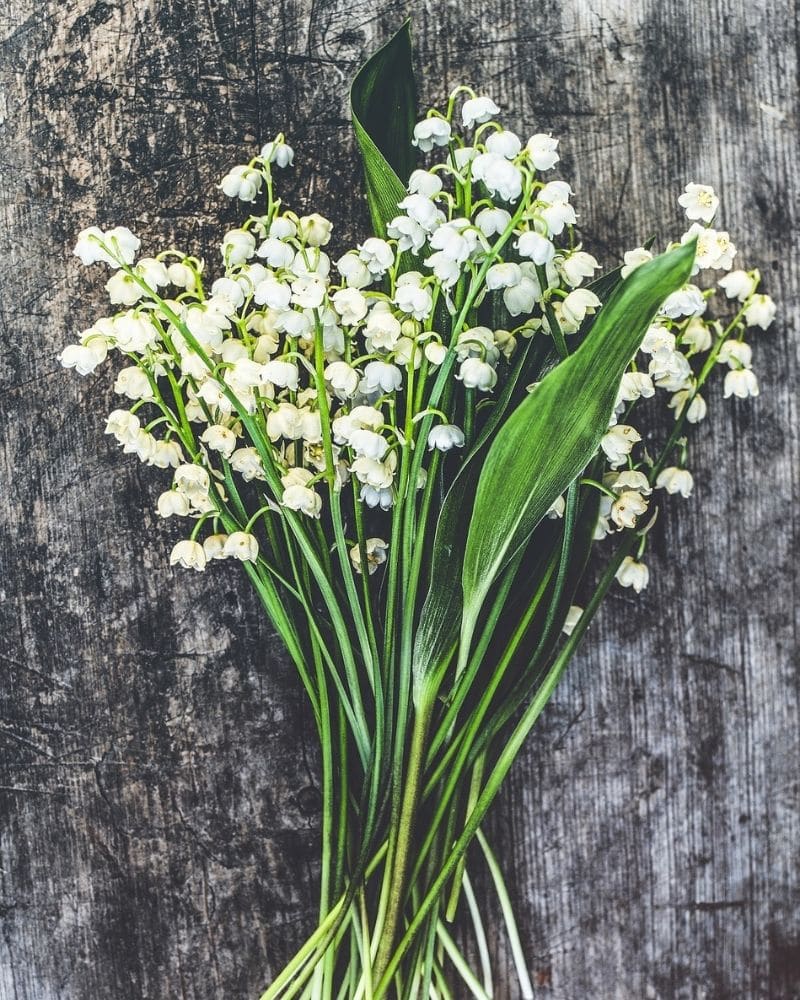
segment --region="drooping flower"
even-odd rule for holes
[[[465,128],[472,129],[476,124],[480,124],[488,121],[500,112],[500,110],[493,100],[487,96],[479,96],[465,101],[462,107],[462,123]]]
[[[644,563],[636,561],[632,556],[626,556],[616,573],[616,578],[620,585],[627,588],[632,588],[637,594],[646,588],[649,582],[649,569]]]
[[[461,364],[457,378],[462,381],[466,388],[488,392],[493,389],[497,381],[497,374],[492,365],[475,357],[468,357]]]
[[[744,368],[730,371],[726,374],[724,382],[724,398],[734,396],[741,399],[758,396],[760,391],[756,374],[750,369]]]
[[[612,468],[620,467],[632,450],[635,444],[641,441],[641,436],[635,428],[629,425],[617,424],[609,429],[601,440],[601,447],[607,458]]]
[[[114,384],[114,391],[118,394],[123,395],[133,400],[152,400],[154,396],[152,385],[145,371],[138,367],[132,366],[123,369],[119,372]]]
[[[349,326],[354,326],[362,320],[367,314],[367,301],[357,288],[343,288],[333,294],[331,301],[335,310],[342,318],[342,322]]]
[[[219,452],[226,460],[230,458],[236,446],[236,435],[230,428],[223,425],[210,425],[201,435],[200,440],[207,445],[210,449]]]
[[[513,262],[493,264],[486,273],[486,287],[490,290],[495,290],[512,287],[520,283],[523,275],[520,266]]]
[[[433,427],[429,432],[427,441],[429,450],[437,449],[442,452],[446,452],[454,448],[463,448],[465,441],[465,437],[463,432],[460,428],[453,424],[440,424]]]
[[[381,565],[385,563],[388,551],[388,543],[379,537],[370,537],[365,540],[368,574],[373,575]],[[361,560],[361,546],[357,544],[350,549],[350,558],[354,568],[358,573],[362,573]]]
[[[651,376],[647,373],[638,371],[630,371],[624,373],[621,380],[617,398],[617,405],[626,402],[632,402],[640,398],[650,398],[656,393]]]
[[[255,254],[256,246],[256,240],[252,233],[242,229],[235,229],[227,232],[224,237],[221,246],[222,257],[228,266],[234,266],[243,264]]]
[[[141,244],[139,239],[126,227],[119,226],[104,232],[94,225],[83,230],[79,233],[74,251],[85,266],[97,262],[105,262],[115,269],[123,264],[132,265]]]
[[[159,497],[157,503],[157,513],[163,518],[168,518],[173,515],[182,516],[188,516],[190,509],[190,503],[188,498],[185,494],[174,489],[163,492]]]
[[[736,299],[741,302],[746,301],[753,293],[758,285],[759,277],[758,271],[750,272],[742,270],[733,270],[719,279],[718,284],[724,291],[728,299]]]
[[[372,361],[366,364],[362,381],[363,391],[368,392],[380,391],[385,393],[389,393],[399,390],[403,384],[402,371],[396,366],[389,363],[377,361]]]
[[[707,413],[707,405],[703,397],[698,393],[693,393],[689,388],[679,391],[672,396],[668,405],[670,409],[673,409],[676,421],[682,414],[688,401],[689,403],[686,413],[686,420],[691,424],[699,423],[704,419]]]
[[[332,223],[318,213],[313,213],[302,217],[298,220],[297,229],[299,238],[309,246],[314,247],[325,246],[330,241],[332,230]]]
[[[318,519],[321,515],[322,505],[322,499],[309,484],[313,477],[311,472],[307,469],[293,468],[281,480],[284,488],[281,500],[283,506],[312,518]]]
[[[206,537],[203,542],[203,548],[207,561],[226,559],[225,550],[225,544],[228,538],[227,534],[221,533],[216,533]]]
[[[689,348],[690,354],[700,353],[710,349],[712,342],[712,335],[710,325],[700,317],[692,317],[686,326],[681,336],[681,345]]]
[[[407,189],[410,194],[419,194],[429,199],[432,199],[441,191],[443,186],[442,181],[439,175],[422,169],[416,169],[410,175]]]
[[[90,340],[83,344],[73,344],[66,346],[58,356],[59,363],[66,368],[74,368],[80,375],[85,376],[90,374],[107,358],[107,346],[103,337],[94,340]]]
[[[375,237],[370,237],[358,246],[359,256],[367,266],[373,279],[380,279],[394,264],[395,260],[392,248],[385,240]]]
[[[437,116],[432,116],[416,124],[413,131],[412,144],[418,147],[423,152],[429,152],[436,146],[445,146],[449,143],[451,135],[451,126],[446,120]]]
[[[669,494],[679,494],[686,499],[691,495],[694,483],[692,475],[689,470],[672,466],[663,469],[659,474],[656,480],[656,487],[664,490]]]
[[[509,227],[511,220],[511,214],[505,209],[497,207],[488,207],[481,210],[475,218],[475,224],[482,233],[488,238],[502,233]]]
[[[242,531],[235,531],[228,536],[223,545],[223,555],[228,558],[234,558],[242,561],[257,562],[259,551],[258,541],[253,534]]]
[[[328,365],[325,370],[325,378],[338,398],[344,400],[351,398],[357,390],[359,381],[359,373],[347,363],[342,361],[337,361]]]
[[[610,473],[606,481],[608,486],[613,490],[633,490],[645,496],[650,495],[652,491],[647,476],[640,471],[628,469],[617,473]]]
[[[115,305],[122,305],[131,306],[136,304],[146,293],[133,276],[121,270],[117,270],[108,280],[105,287],[111,303]]]
[[[240,475],[246,483],[256,479],[263,480],[265,475],[261,459],[255,447],[245,447],[237,449],[233,453],[230,460],[231,468]]]
[[[554,244],[544,236],[532,229],[521,234],[516,243],[520,256],[531,259],[537,265],[543,266],[554,259],[556,251]]]
[[[541,171],[549,170],[558,162],[560,158],[557,152],[558,140],[547,134],[537,133],[529,139],[526,146],[526,151],[535,169]]]
[[[272,164],[284,169],[292,165],[294,157],[294,149],[284,141],[275,140],[267,143],[262,147],[260,154],[261,158]]]
[[[653,254],[642,246],[629,251],[625,252],[623,259],[623,266],[620,273],[623,279],[627,278],[632,272],[643,264],[653,259]]]
[[[580,250],[576,250],[557,262],[558,269],[569,286],[574,288],[578,286],[587,278],[591,278],[595,270],[599,268],[599,263],[592,255]]]
[[[264,180],[260,171],[245,165],[239,165],[231,169],[222,180],[220,187],[226,196],[236,198],[244,202],[251,203],[255,201]]]
[[[576,329],[579,327],[586,315],[592,315],[601,305],[601,301],[597,295],[588,289],[576,288],[568,294],[561,304],[562,315],[568,325]]]
[[[634,490],[623,490],[612,503],[610,516],[616,526],[621,530],[625,528],[632,528],[636,525],[638,517],[647,512],[648,504],[643,495]]]
[[[197,571],[202,571],[206,568],[207,559],[202,545],[196,541],[192,540],[181,540],[173,547],[170,557],[170,565],[178,565],[187,569],[193,569]]]
[[[474,178],[483,182],[487,189],[493,194],[508,202],[516,201],[522,193],[522,173],[516,166],[504,157],[493,153],[485,153],[477,156],[472,162],[472,173]]]
[[[731,368],[752,368],[752,348],[745,342],[734,339],[728,339],[721,344],[717,358],[718,362],[722,364],[726,364]]]
[[[490,134],[486,139],[485,144],[488,152],[512,160],[520,153],[522,146],[521,139],[514,133],[507,130],[500,130]]]
[[[776,314],[776,305],[769,295],[761,294],[755,296],[745,310],[744,315],[745,322],[749,327],[757,326],[763,329],[767,329],[773,321]]]

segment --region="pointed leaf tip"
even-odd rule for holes
[[[695,255],[694,241],[666,252],[638,268],[619,284],[600,311],[581,346],[547,375],[500,428],[489,452],[478,484],[467,541],[462,576],[464,606],[461,643],[467,646],[487,593],[505,565],[526,542],[549,508],[592,459],[609,424],[622,374],[635,353],[663,301],[689,279]]]
[[[368,59],[355,76],[350,93],[352,123],[363,161],[368,205],[376,232],[385,237],[387,224],[397,213],[397,204],[406,194],[405,186],[416,162],[416,151],[412,143],[416,114],[416,89],[413,71],[410,20],[406,20],[392,38]]]

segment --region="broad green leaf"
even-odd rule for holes
[[[608,427],[621,377],[663,300],[688,280],[696,250],[694,241],[666,253],[639,268],[619,284],[597,316],[586,339],[573,354],[551,371],[506,421],[491,446],[478,483],[465,552],[462,579],[464,601],[461,630],[461,658],[465,657],[485,598],[506,563],[528,539],[553,502],[588,464]]]
[[[363,65],[354,79],[350,94],[352,122],[363,160],[368,204],[376,233],[385,238],[387,223],[398,214],[397,203],[405,197],[407,180],[415,165],[416,151],[411,142],[416,118],[416,90],[412,64],[410,25],[408,20],[395,35]]]
[[[462,605],[461,572],[463,557],[463,541],[466,536],[471,510],[468,499],[474,496],[478,477],[486,454],[488,440],[501,422],[518,386],[539,378],[541,367],[549,357],[551,345],[543,337],[522,343],[516,363],[467,457],[448,490],[440,511],[435,534],[430,575],[432,582],[424,603],[415,637],[414,665],[415,685],[420,684],[429,670],[434,668],[434,659],[441,659],[454,644],[458,631]]]
[[[478,439],[444,500],[436,528],[430,577],[432,582],[423,606],[416,632],[414,648],[414,674],[415,692],[419,692],[425,678],[453,650],[461,621],[463,598],[461,582],[461,573],[464,560],[464,540],[467,535],[471,513],[469,499],[474,496],[479,476],[485,459],[487,439],[493,434],[504,417],[516,384],[522,385],[544,377],[552,370],[556,360],[555,348],[543,335],[534,340],[531,362],[506,385]],[[616,268],[587,286],[606,304],[621,285],[620,268]],[[635,352],[648,326],[646,322],[637,333],[632,331],[631,348],[626,363]],[[652,314],[673,288],[669,287],[652,308]],[[595,326],[609,308],[605,304],[595,320]],[[582,342],[589,337],[581,332],[571,339]],[[622,373],[614,383],[614,397]],[[604,328],[598,327],[597,333],[602,337]],[[590,336],[594,337],[594,324]],[[655,297],[662,293],[655,290]]]

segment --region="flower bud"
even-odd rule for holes
[[[298,219],[298,237],[308,245],[314,247],[324,246],[329,242],[332,230],[332,223],[316,212]]]

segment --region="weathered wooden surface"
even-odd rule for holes
[[[166,567],[171,531],[151,513],[160,478],[122,456],[100,433],[111,395],[105,374],[82,382],[58,369],[55,351],[103,308],[100,283],[69,256],[75,232],[88,223],[129,223],[148,245],[211,246],[219,212],[234,217],[213,185],[224,168],[283,127],[299,154],[286,197],[336,214],[355,237],[365,220],[354,177],[345,88],[356,64],[397,25],[409,5],[391,1],[6,0],[0,7],[0,265],[2,269],[0,613],[0,922],[0,1000],[114,1000],[251,998],[301,938],[312,916],[318,809],[313,738],[300,693],[244,582],[230,567],[199,578]],[[587,242],[609,261],[652,231],[669,232],[677,222],[675,196],[687,179],[707,180],[722,190],[726,225],[781,305],[780,322],[754,345],[763,396],[753,405],[724,403],[715,389],[711,419],[695,435],[696,496],[661,519],[647,594],[615,593],[544,719],[493,816],[493,834],[515,889],[527,956],[541,995],[566,1000],[800,997],[800,926],[795,562],[797,557],[797,263],[791,240],[798,198],[797,59],[792,3],[496,0],[428,3],[412,5],[423,96],[437,99],[463,79],[490,91],[520,130],[552,130],[563,138],[564,174],[574,180]],[[506,983],[497,996],[516,997],[500,941],[496,945]]]

